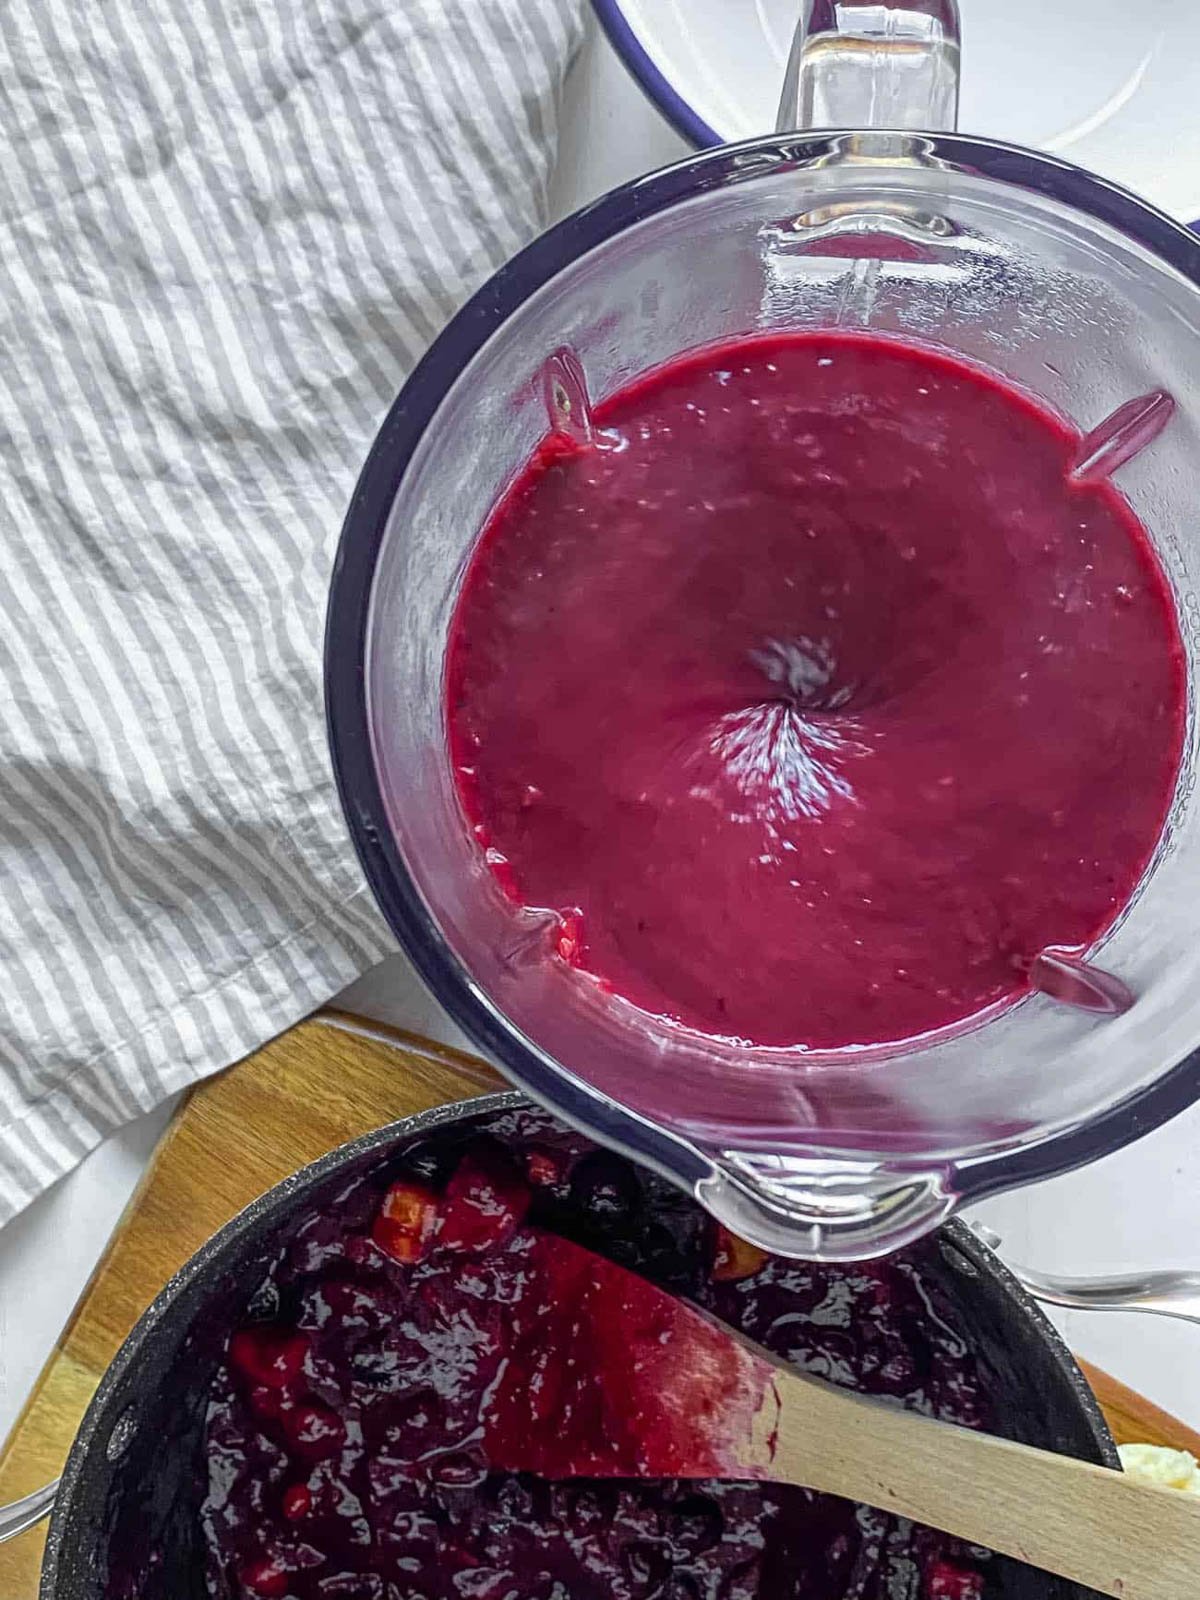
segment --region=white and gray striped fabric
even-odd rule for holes
[[[390,947],[348,846],[329,771],[322,716],[320,651],[327,578],[342,514],[371,436],[406,372],[457,303],[542,223],[560,87],[579,29],[582,0],[0,0],[0,515],[3,519],[0,664],[0,1222],[11,1216],[118,1124],[253,1048],[336,992]]]

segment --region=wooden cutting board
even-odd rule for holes
[[[56,1476],[99,1379],[136,1320],[164,1283],[216,1229],[280,1178],[345,1141],[392,1120],[503,1086],[495,1073],[481,1062],[436,1044],[328,1011],[304,1022],[235,1067],[193,1090],[172,1122],[0,1455],[0,1504],[18,1498]],[[1105,1374],[1086,1369],[1119,1442],[1132,1439],[1189,1449],[1200,1457],[1200,1436]],[[0,1600],[36,1600],[45,1525],[0,1548]]]

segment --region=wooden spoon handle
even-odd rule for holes
[[[780,1370],[775,1385],[779,1403],[777,1418],[762,1412],[753,1453],[771,1478],[804,1484],[925,1523],[1123,1600],[1188,1600],[1200,1580],[1200,1498],[1133,1482],[1120,1472],[934,1421]]]

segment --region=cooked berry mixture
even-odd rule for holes
[[[578,1481],[555,1483],[487,1470],[480,1422],[505,1351],[506,1328],[525,1289],[519,1230],[532,1227],[564,1235],[701,1304],[806,1371],[968,1426],[982,1426],[981,1380],[952,1317],[921,1271],[923,1247],[884,1262],[838,1269],[772,1259],[707,1222],[695,1206],[621,1160],[572,1140],[539,1117],[526,1114],[491,1122],[492,1134],[436,1136],[303,1223],[263,1284],[214,1381],[206,1426],[208,1488],[203,1510],[211,1595],[226,1600],[739,1600],[978,1600],[986,1555],[898,1519],[798,1489],[710,1482]],[[587,1360],[585,1331],[547,1354],[551,1362]]]

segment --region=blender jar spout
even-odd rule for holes
[[[697,1197],[709,1212],[734,1233],[771,1253],[793,1258],[834,1262],[870,1259],[886,1255],[929,1233],[951,1213],[958,1201],[951,1168],[906,1169],[868,1160],[856,1161],[773,1153],[724,1150],[712,1158],[711,1172],[696,1185]]]
[[[887,4],[872,0],[806,0],[789,59],[776,127],[778,132],[825,128],[953,131],[957,126],[960,61],[960,24],[956,0],[907,0],[902,4]]]

